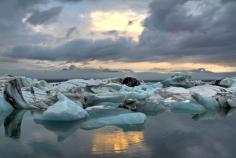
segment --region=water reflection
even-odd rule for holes
[[[78,121],[74,121],[65,123],[61,122],[55,122],[39,121],[35,120],[33,121],[37,124],[43,125],[42,126],[49,131],[53,132],[57,137],[57,141],[60,142],[65,140],[66,139],[76,131],[80,128],[80,123],[82,122]]]
[[[6,136],[13,138],[17,138],[16,139],[20,138],[21,130],[21,126],[23,117],[26,111],[22,110],[16,110],[12,112],[5,118],[4,124],[5,132]]]
[[[0,130],[1,141],[0,146],[0,150],[1,156],[7,158],[16,157],[35,157],[34,154],[38,152],[37,157],[79,157],[91,158],[98,157],[157,157],[158,154],[161,157],[193,157],[210,157],[209,154],[216,156],[223,152],[223,158],[226,153],[230,157],[235,154],[234,149],[236,144],[233,138],[236,133],[236,129],[234,126],[236,119],[236,115],[232,115],[232,117],[228,117],[232,111],[220,111],[210,111],[203,114],[192,115],[192,114],[168,112],[159,113],[155,116],[148,116],[145,125],[138,126],[136,125],[122,125],[116,126],[112,125],[91,130],[82,129],[81,122],[59,123],[36,121],[30,113],[25,111],[15,111],[0,115],[0,122],[5,122],[1,128],[6,130]],[[198,121],[200,120],[216,120],[214,121]]]
[[[199,120],[197,121],[204,120],[215,120],[224,119],[224,118],[229,116],[236,110],[233,108],[229,109],[220,109],[213,111],[207,111],[203,113],[199,114],[194,114],[192,117],[193,120]]]
[[[102,144],[100,148],[106,148],[106,144],[108,144],[107,147],[111,145],[117,148],[118,148],[124,149],[128,147],[131,141],[131,145],[134,139],[132,138],[138,138],[142,139],[142,136],[141,132],[132,132],[137,130],[142,132],[144,128],[144,124],[130,125],[125,124],[123,125],[112,125],[112,124],[109,126],[113,126],[120,129],[125,132],[107,133],[98,133],[98,134],[95,138],[94,144],[98,144],[98,142],[103,142],[103,146]],[[34,120],[35,123],[41,125],[46,129],[56,134],[58,142],[65,140],[65,139],[79,129],[88,130],[92,130],[90,129],[83,128],[83,124],[86,123],[86,120],[82,121],[75,121],[67,123],[57,122],[58,123],[53,122],[41,121]],[[25,110],[14,110],[16,111],[12,111],[9,115],[1,113],[1,120],[4,120],[5,135],[12,138],[17,139],[19,139],[21,134],[21,127],[22,121],[24,116],[27,111]],[[208,111],[204,113],[198,114],[192,114],[192,119],[195,120],[209,120],[222,119],[230,115],[234,110],[235,109],[224,110],[226,109],[218,109],[220,110],[212,111]],[[93,130],[97,128],[98,129],[102,127],[98,126],[98,127],[91,129]],[[93,148],[96,152],[96,148],[100,149],[97,146]],[[126,139],[131,137],[131,140]],[[121,142],[116,142],[116,141],[120,141]],[[120,151],[118,150],[113,150],[116,151]],[[160,112],[163,113],[164,111]],[[176,111],[171,111],[174,112]]]
[[[137,148],[142,148],[142,150],[146,149],[145,145],[143,144],[144,134],[143,136],[143,131],[134,131],[124,132],[123,130],[119,129],[115,130],[117,131],[112,131],[108,129],[107,130],[101,129],[103,130],[97,130],[92,139],[92,145],[91,152],[92,154],[96,154],[119,153],[132,150],[135,148],[137,151]]]

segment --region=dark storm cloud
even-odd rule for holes
[[[78,34],[78,31],[76,27],[71,27],[70,29],[69,27],[66,33],[66,36],[64,37],[69,38],[74,34]]]
[[[46,39],[44,37],[40,35],[31,33],[22,21],[22,20],[26,15],[28,13],[33,11],[35,7],[36,7],[40,4],[46,4],[47,0],[1,0],[0,5],[0,33],[1,37],[0,40],[0,48],[8,47],[9,46],[13,46],[17,43],[18,44],[22,44],[29,41],[29,37],[30,38],[30,42],[33,44]]]
[[[105,60],[114,59],[118,59],[125,56],[124,55],[124,54],[129,55],[129,51],[134,47],[134,43],[130,39],[126,38],[120,38],[120,39],[113,41],[110,39],[94,41],[88,40],[75,40],[61,46],[53,48],[42,47],[32,46],[19,46],[12,49],[8,52],[5,53],[6,56],[14,58],[28,59],[51,60],[62,60],[79,61],[83,61],[91,59]]]
[[[236,15],[236,1],[232,1],[229,3],[224,3],[221,1],[205,1],[207,0],[198,1],[178,0],[180,1],[172,0],[165,1],[161,0],[154,0],[150,5],[150,16],[145,20],[144,24],[146,28],[140,38],[141,45],[148,45],[150,48],[150,52],[155,49],[155,53],[164,56],[169,55],[173,58],[192,58],[192,60],[208,62],[215,62],[230,63],[235,65],[232,59],[235,59],[236,55],[235,49],[236,45],[236,18],[233,16]],[[193,8],[200,8],[200,10],[192,10],[192,14],[187,8],[188,5]]]
[[[38,11],[38,10],[33,13],[27,20],[27,22],[28,22],[34,25],[42,24],[48,22],[53,18],[59,15],[59,14],[62,10],[62,7],[58,6],[60,7],[54,7],[44,11]]]

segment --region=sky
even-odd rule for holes
[[[201,70],[209,71],[217,73],[228,72],[236,72],[236,54],[235,50],[236,46],[236,0],[120,0],[8,0],[0,0],[0,73],[6,73],[28,71],[28,72],[39,71],[53,71],[64,70],[72,65],[79,69],[93,69],[130,70],[134,72],[169,72],[176,71]]]

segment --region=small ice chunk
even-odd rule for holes
[[[59,93],[57,96],[58,100],[55,104],[51,106],[44,112],[40,114],[41,113],[37,113],[35,116],[35,119],[39,120],[56,121],[72,121],[82,119],[87,117],[88,115],[88,114],[83,108],[82,110],[82,105],[77,102],[77,103],[74,102],[66,97],[62,94]]]
[[[113,125],[130,125],[143,124],[145,122],[146,116],[145,114],[137,112],[138,113],[128,113],[120,114],[113,116],[107,116],[93,119],[86,121],[85,122],[81,124],[81,128],[84,129],[92,129],[99,128],[104,126]]]

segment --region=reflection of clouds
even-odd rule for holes
[[[132,153],[139,153],[141,152],[147,154],[149,153],[148,150],[143,141],[144,137],[142,131],[131,131],[125,132],[122,130],[118,128],[117,130],[110,130],[108,126],[107,128],[103,128],[96,131],[93,136],[92,138],[92,142],[91,153],[94,154],[105,154],[112,153],[116,154],[125,152]]]
[[[187,157],[196,158],[200,157],[204,158],[215,157],[233,157],[236,153],[234,147],[236,142],[232,139],[236,133],[235,126],[236,117],[232,118],[229,117],[223,120],[197,121],[192,120],[187,114],[183,114],[166,113],[158,117],[152,119],[148,121],[150,125],[147,125],[153,129],[158,129],[153,131],[148,128],[148,130],[144,132],[145,141],[148,146],[152,148],[153,155],[157,154],[161,157],[173,157],[180,158]]]
[[[231,158],[236,155],[235,146],[236,144],[234,138],[236,131],[235,127],[236,115],[232,114],[231,116],[221,120],[208,120],[198,121],[192,120],[190,114],[162,113],[154,117],[148,117],[146,121],[145,128],[137,131],[137,127],[130,129],[111,126],[89,131],[79,129],[79,123],[63,125],[43,124],[35,124],[31,117],[24,116],[23,122],[21,127],[22,131],[20,139],[16,140],[5,137],[3,128],[5,126],[1,126],[0,134],[1,138],[0,149],[1,157],[7,158],[14,157],[70,157],[96,157],[113,157],[117,156],[121,157],[171,157],[182,158],[186,157],[197,158],[211,158],[220,157]],[[58,138],[54,136],[65,136],[66,139],[58,142]]]

